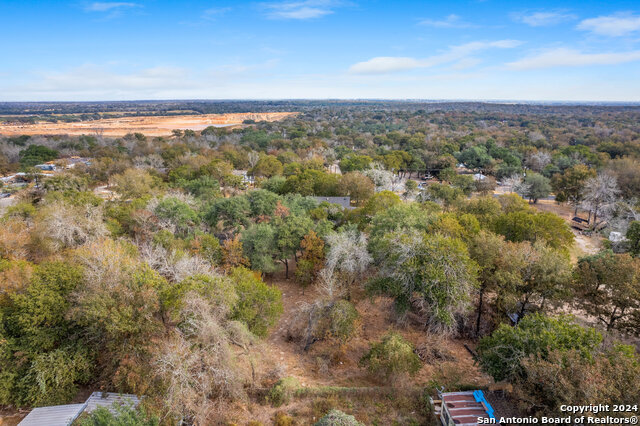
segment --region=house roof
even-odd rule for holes
[[[351,205],[350,201],[350,197],[311,197],[313,198],[317,201],[321,203],[323,202],[327,202],[331,204],[337,204],[345,208],[349,209],[353,208]]]
[[[83,410],[85,405],[83,403],[79,404],[72,404],[34,408],[19,424],[19,426],[66,426],[71,424],[80,414]]]
[[[35,408],[20,422],[18,426],[69,426],[81,413],[85,412],[89,413],[101,406],[107,407],[110,411],[114,412],[113,403],[128,404],[134,407],[138,405],[140,400],[137,396],[128,394],[122,394],[106,392],[94,392],[84,403],[53,406]]]
[[[85,403],[85,412],[91,412],[102,405],[113,411],[113,403],[124,404],[129,404],[134,407],[138,405],[140,401],[138,397],[134,395],[105,392],[94,392],[87,400]]]

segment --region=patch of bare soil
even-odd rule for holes
[[[0,412],[0,426],[15,426],[19,424],[22,420],[28,414],[29,410],[23,411],[10,411],[4,410]]]
[[[183,130],[187,129],[199,131],[211,126],[227,127],[240,126],[244,120],[265,121],[277,121],[298,114],[294,112],[275,112],[271,113],[240,113],[218,114],[159,116],[135,117],[107,118],[98,120],[68,123],[61,122],[57,123],[42,122],[33,124],[0,123],[0,135],[10,136],[15,135],[53,135],[57,134],[74,135],[96,135],[112,137],[124,136],[129,133],[142,133],[148,136],[166,136],[171,135],[173,130],[179,129]]]
[[[485,386],[493,381],[481,371],[464,345],[472,343],[457,339],[430,336],[426,331],[413,325],[398,324],[394,317],[392,299],[385,297],[368,298],[363,294],[354,294],[352,300],[360,316],[360,329],[356,336],[344,345],[323,341],[315,342],[307,352],[299,341],[290,341],[288,330],[296,319],[297,310],[305,303],[312,303],[321,296],[315,288],[302,289],[293,279],[286,280],[279,273],[268,282],[281,290],[284,309],[284,313],[266,340],[263,355],[262,374],[276,366],[282,377],[292,376],[298,379],[302,387],[308,389],[306,396],[293,399],[289,404],[277,408],[260,401],[238,404],[231,417],[240,425],[253,420],[271,425],[277,412],[283,412],[293,416],[299,424],[309,424],[315,422],[331,408],[337,408],[350,413],[366,424],[391,424],[394,420],[406,425],[408,418],[419,419],[420,424],[431,419],[424,417],[425,402],[419,399],[423,387],[435,383],[450,387],[463,386]],[[447,354],[442,359],[425,363],[416,376],[402,379],[402,383],[389,383],[374,377],[358,365],[360,358],[368,351],[371,344],[378,341],[391,330],[398,332],[417,347],[435,343],[442,346],[439,351]]]

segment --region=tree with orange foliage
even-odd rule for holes
[[[222,268],[227,271],[239,266],[249,266],[249,259],[243,255],[243,246],[238,235],[232,239],[225,240],[222,245]]]
[[[314,282],[324,264],[325,255],[324,250],[325,242],[311,229],[304,237],[300,245],[302,249],[302,254],[297,263],[297,268],[295,274],[299,283],[305,288]]]

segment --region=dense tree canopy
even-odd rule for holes
[[[478,365],[497,380],[507,380],[518,386],[513,396],[530,414],[557,413],[561,403],[616,403],[637,400],[638,361],[633,349],[616,343],[617,338],[637,339],[640,311],[638,288],[640,115],[635,107],[314,101],[224,102],[185,102],[190,113],[294,109],[299,113],[278,121],[248,120],[240,127],[181,130],[160,138],[137,133],[115,138],[101,136],[17,136],[0,138],[0,173],[12,175],[3,181],[0,214],[0,405],[16,407],[69,403],[85,388],[145,395],[143,408],[114,413],[97,412],[81,421],[202,424],[236,421],[229,413],[262,414],[262,387],[303,399],[315,393],[313,382],[342,383],[343,378],[371,385],[377,376],[405,378],[378,384],[412,387],[431,381],[451,388],[462,387],[482,374],[460,372],[456,381],[446,370],[471,365],[465,354],[447,355],[448,346],[477,341]],[[289,387],[283,370],[293,342],[301,345],[290,355],[314,373],[314,381]],[[413,417],[386,413],[388,405],[406,400],[403,391],[384,401],[384,416],[362,419],[364,423],[415,423]],[[41,120],[87,105],[30,105]],[[565,203],[588,222],[576,245]],[[347,419],[314,400],[312,412],[316,419]],[[583,322],[607,333],[603,343],[599,332],[555,314],[574,309]],[[130,114],[123,104],[104,103],[115,117]],[[587,239],[608,249],[583,257]],[[348,207],[324,202],[322,198],[351,197]],[[52,160],[57,171],[43,173],[32,166]],[[102,116],[93,112],[59,119],[94,120]],[[447,362],[435,368],[421,368],[431,358]],[[140,113],[153,111],[152,103],[137,104]],[[276,420],[285,424],[293,413],[283,411]]]

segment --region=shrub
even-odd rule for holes
[[[80,418],[78,422],[79,426],[156,426],[160,424],[160,420],[155,416],[150,416],[142,409],[133,407],[126,405],[115,404],[112,406],[114,413],[106,407],[98,407],[87,416]]]
[[[573,350],[565,352],[557,350],[550,352],[546,360],[531,356],[522,362],[526,375],[516,383],[516,395],[526,402],[524,408],[536,415],[553,415],[562,416],[561,405],[618,404],[636,404],[640,399],[640,388],[637,384],[637,378],[640,374],[640,363],[633,347],[618,345],[590,359],[585,359],[579,351]],[[604,412],[596,415],[622,415],[624,413],[610,413]]]
[[[292,417],[283,412],[279,412],[275,413],[274,426],[292,426],[294,425],[294,421]]]
[[[331,410],[328,414],[321,418],[314,426],[359,426],[364,425],[357,421],[354,416],[346,414],[341,411],[337,410]]]
[[[296,390],[300,387],[300,383],[296,378],[292,377],[286,377],[279,380],[270,390],[267,396],[267,401],[273,405],[277,407],[290,402],[293,397]]]
[[[507,379],[511,379],[523,375],[522,360],[529,356],[546,359],[549,353],[554,350],[566,351],[574,349],[580,352],[583,357],[589,358],[593,352],[602,341],[602,336],[595,329],[587,329],[576,324],[568,317],[551,318],[540,314],[532,314],[523,318],[515,328],[503,323],[492,335],[480,340],[477,350],[481,367],[497,381]]]
[[[311,345],[317,341],[323,340],[328,338],[337,340],[338,342],[343,343],[350,339],[357,331],[359,314],[353,305],[349,302],[345,300],[340,300],[335,302],[325,302],[321,301],[311,304],[305,304],[299,309],[296,317],[292,322],[288,332],[291,339],[301,342],[305,350],[308,350]]]
[[[344,342],[353,336],[357,327],[357,321],[359,315],[353,304],[345,300],[340,300],[326,307],[318,328],[320,332],[317,334],[338,339]]]
[[[392,332],[384,337],[381,341],[372,345],[369,351],[360,361],[360,365],[367,368],[373,375],[380,376],[388,379],[406,373],[413,375],[419,371],[422,365],[419,357],[415,354],[413,345],[398,334]]]

